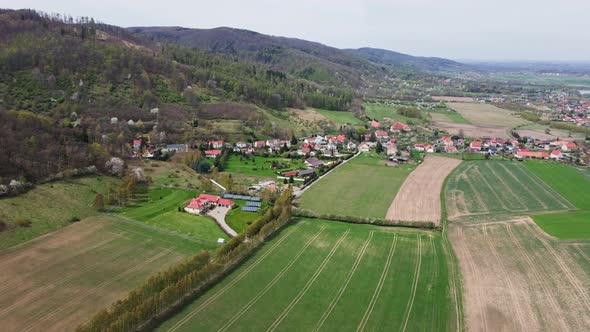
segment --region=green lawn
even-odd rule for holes
[[[590,180],[582,175],[573,167],[563,164],[550,162],[532,161],[527,161],[523,163],[526,168],[540,178],[562,196],[572,203],[578,209],[590,210]]]
[[[225,219],[227,224],[234,230],[238,233],[242,233],[247,227],[261,216],[261,212],[264,208],[264,203],[262,208],[257,212],[250,212],[242,211],[241,207],[245,206],[246,201],[238,200],[232,200],[236,203],[236,207],[227,214]]]
[[[158,331],[200,331],[243,330],[260,331],[277,329],[283,331],[338,331],[356,329],[377,330],[386,327],[393,330],[454,331],[461,328],[456,326],[455,299],[448,271],[450,267],[439,232],[421,232],[318,220],[300,219],[284,229],[237,269],[160,326]]]
[[[321,214],[329,214],[343,216],[354,216],[380,218],[384,218],[403,181],[415,167],[414,165],[401,165],[397,167],[389,167],[384,165],[384,161],[378,156],[371,154],[361,154],[314,184],[300,197],[300,207]]]
[[[119,180],[114,178],[99,176],[93,176],[52,182],[36,186],[35,188],[19,196],[0,199],[0,220],[10,226],[10,230],[0,233],[0,249],[7,248],[26,241],[68,225],[73,217],[83,218],[98,214],[92,205],[97,192],[104,192],[107,184],[112,184],[114,188]],[[16,219],[24,219],[31,222],[31,227],[19,227],[15,225]]]
[[[315,108],[315,111],[321,114],[337,124],[350,124],[354,125],[359,124],[363,124],[363,121],[357,118],[350,112],[339,111],[335,111],[320,109]]]
[[[278,157],[268,157],[254,156],[248,157],[233,155],[231,155],[224,170],[228,172],[276,178],[278,176],[277,171],[282,172],[298,169],[307,169],[303,159],[290,159]],[[273,169],[272,166],[273,161],[281,163],[284,167],[277,169]]]
[[[486,221],[497,217],[502,218],[512,215],[528,215],[532,213],[572,209],[572,205],[531,173],[521,163],[504,161],[471,161],[462,163],[449,177],[445,191],[447,213],[450,219],[469,221]]]
[[[442,114],[448,118],[451,122],[458,123],[469,123],[469,121],[463,117],[460,113],[450,110],[437,110],[435,111],[431,110],[427,112],[433,113]]]
[[[187,190],[168,188],[151,187],[148,194],[144,197],[140,197],[133,206],[126,208],[121,211],[122,215],[145,223],[156,227],[183,234],[187,234],[210,242],[214,242],[219,238],[223,238],[227,239],[228,237],[214,221],[208,217],[178,211],[178,207],[184,207],[187,201],[194,197],[198,196],[198,193]]]
[[[548,233],[556,237],[565,239],[580,238],[590,238],[590,179],[579,170],[573,167],[567,165],[555,163],[534,161],[528,161],[524,163],[525,167],[535,174],[562,196],[575,205],[580,211],[568,212],[567,213],[542,215],[533,216],[533,220]]]
[[[565,239],[586,238],[590,238],[590,211],[576,211],[557,214],[549,214],[533,216],[534,221],[546,232],[558,238]]]

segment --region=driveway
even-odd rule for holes
[[[229,212],[230,208],[226,207],[220,207],[218,206],[212,210],[207,213],[208,216],[212,217],[225,233],[231,237],[234,237],[238,235],[230,226],[226,224],[225,219],[226,214]]]

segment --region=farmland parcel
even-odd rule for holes
[[[102,216],[87,219],[50,234],[0,252],[0,294],[0,319],[3,331],[63,331],[72,330],[79,324],[90,318],[97,310],[123,297],[150,275],[175,263],[201,248],[213,248],[215,243],[205,244],[188,240],[144,226]]]
[[[441,213],[441,206],[440,195],[444,181],[448,174],[462,162],[460,160],[434,156],[427,156],[422,164],[413,172],[408,177],[404,182],[388,210],[386,218],[390,220],[403,221],[414,221],[431,222],[437,225],[440,223]]]
[[[402,331],[425,330],[456,330],[461,322],[457,312],[455,280],[449,278],[446,250],[439,234],[432,232],[398,231],[371,226],[302,219],[283,230],[243,265],[160,327],[161,331],[229,330],[236,331],[247,327],[252,330],[317,330],[340,331],[344,329],[380,329],[386,321],[388,328]]]
[[[388,208],[402,184],[414,166],[387,167],[379,157],[361,154],[316,183],[300,197],[300,206],[305,209],[314,211],[319,214],[328,214],[340,216],[350,216],[384,218]]]

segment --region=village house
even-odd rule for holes
[[[402,132],[400,131],[408,132],[411,130],[409,126],[408,125],[398,121],[390,127],[390,131],[393,132]]]
[[[386,152],[387,156],[392,156],[396,155],[398,151],[397,146],[396,146],[393,144],[392,144],[387,147]]]
[[[472,141],[469,146],[469,151],[472,152],[480,152],[482,148],[482,145],[480,141]]]
[[[207,194],[201,194],[197,197],[192,199],[191,200],[184,209],[186,212],[194,214],[200,214],[204,213],[210,209],[214,208],[218,206],[223,207],[231,207],[235,204],[233,201],[219,197],[219,196]]]
[[[139,150],[141,146],[142,141],[140,140],[142,139],[135,139],[137,140],[133,140],[133,149],[135,150]]]
[[[235,144],[237,148],[243,149],[247,148],[251,145],[250,143],[242,142],[238,142]]]
[[[356,145],[354,142],[349,142],[346,146],[349,151],[355,150],[357,146]]]
[[[457,153],[458,151],[457,147],[453,146],[444,146],[443,150],[447,153]]]
[[[209,141],[209,146],[213,148],[214,149],[220,149],[224,147],[224,141],[222,140],[212,140],[214,141]]]
[[[425,152],[429,153],[433,153],[434,151],[434,150],[433,146],[429,144],[429,146],[428,144],[425,148]]]
[[[370,149],[376,144],[373,142],[363,142],[359,145],[358,150],[361,152],[365,153],[370,151]]]
[[[323,166],[324,164],[322,161],[314,157],[309,157],[311,158],[307,158],[304,163],[309,167],[311,168],[315,168]]]
[[[420,143],[418,143],[414,145],[414,150],[421,151],[425,151],[425,147],[424,144]]]
[[[371,126],[374,128],[381,128],[382,124],[377,121],[373,120],[371,122]]]
[[[374,132],[377,139],[383,142],[387,140],[389,137],[387,132],[382,130],[378,130]]]
[[[515,154],[514,154],[516,158],[521,159],[528,159],[526,158],[533,159],[548,159],[549,157],[549,152],[544,151],[534,152],[536,151],[531,151],[527,149],[518,149]]]
[[[551,152],[550,157],[551,159],[560,160],[563,158],[562,152],[560,150],[556,149],[555,149]]]
[[[254,147],[257,149],[264,148],[266,146],[266,142],[264,141],[257,141],[254,143]]]
[[[443,136],[439,141],[438,143],[443,145],[444,146],[452,146],[454,145],[453,141],[450,137],[446,136]]]
[[[188,152],[188,145],[186,144],[167,144],[164,150],[170,152],[174,151],[175,152]]]
[[[215,158],[220,155],[221,155],[222,151],[217,149],[215,150],[205,150],[205,156],[208,158]]]

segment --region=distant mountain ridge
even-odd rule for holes
[[[130,27],[128,31],[148,37],[157,42],[176,43],[203,51],[245,58],[269,65],[277,69],[305,78],[322,83],[328,83],[334,79],[340,79],[354,87],[361,85],[363,80],[371,76],[377,77],[385,72],[395,75],[402,72],[406,75],[422,72],[434,73],[464,69],[469,66],[451,60],[436,58],[416,57],[401,53],[371,48],[349,49],[339,49],[316,42],[293,38],[271,36],[252,31],[224,27],[209,29],[193,29],[178,27]]]

